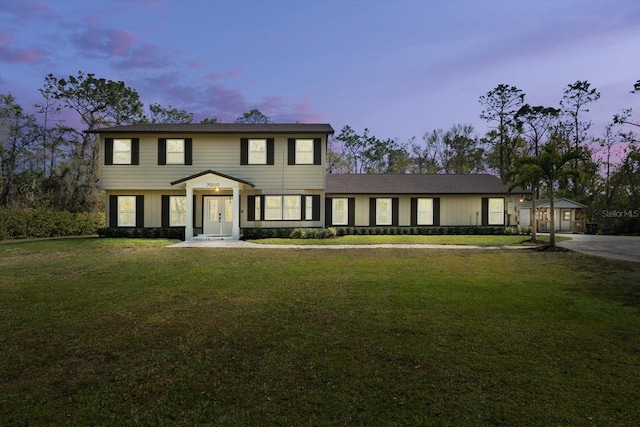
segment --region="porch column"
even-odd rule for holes
[[[233,187],[233,211],[232,234],[232,240],[240,240],[240,204],[239,189],[237,185]]]
[[[186,218],[185,237],[185,241],[191,241],[193,238],[193,189],[187,183],[186,190]]]

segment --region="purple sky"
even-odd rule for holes
[[[41,101],[38,91],[48,73],[64,78],[79,71],[122,82],[137,90],[145,104],[158,103],[194,112],[197,121],[210,116],[229,123],[250,109],[257,108],[277,122],[328,122],[338,131],[347,124],[360,134],[366,126],[378,138],[397,138],[401,143],[437,128],[447,128],[456,123],[472,123],[481,134],[487,127],[481,119],[478,98],[501,83],[517,86],[527,94],[525,103],[557,107],[567,84],[586,79],[603,94],[587,115],[599,130],[624,108],[639,107],[640,96],[629,93],[640,76],[640,0],[619,0],[403,1],[317,1],[95,0],[0,0],[0,92],[13,94],[24,108]]]

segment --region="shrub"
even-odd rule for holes
[[[25,209],[3,208],[0,211],[0,240],[11,239],[75,236],[95,234],[99,228],[104,225],[104,213],[74,213],[63,211],[54,211],[46,209]]]

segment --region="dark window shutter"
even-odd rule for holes
[[[170,225],[170,196],[166,195],[162,195],[161,224],[162,228],[168,228]]]
[[[482,206],[481,221],[481,225],[485,226],[488,225],[488,211],[489,199],[483,196],[482,201]]]
[[[332,225],[332,198],[325,198],[325,227],[328,227]]]
[[[263,221],[265,217],[265,196],[263,195],[261,195],[257,197],[261,198],[260,199],[260,216],[259,220]]]
[[[370,198],[369,217],[369,226],[375,226],[376,224],[376,198]]]
[[[320,138],[316,138],[313,140],[314,144],[314,165],[321,165],[322,157],[322,147],[321,140]]]
[[[288,141],[288,165],[294,165],[295,163],[295,139],[293,138],[289,138]]]
[[[117,227],[118,225],[118,196],[112,195],[110,196],[109,197],[109,227]]]
[[[433,225],[436,226],[440,226],[440,198],[433,198]]]
[[[396,226],[397,227],[399,223],[399,198],[392,198],[392,226]]]
[[[352,226],[351,227],[355,226],[355,205],[356,201],[355,198],[348,198],[348,226]]]
[[[320,195],[312,195],[312,220],[314,221],[318,221],[321,219],[320,210],[321,199]]]
[[[107,165],[113,165],[113,138],[105,138],[104,150],[104,164]]]
[[[255,196],[251,195],[247,197],[247,220],[250,221],[255,221]]]
[[[141,196],[136,196],[136,228],[143,228],[144,226],[144,196],[139,195]]]
[[[248,163],[248,139],[246,138],[241,138],[241,143],[240,164],[243,165],[247,165]]]
[[[186,138],[185,141],[185,165],[192,165],[192,138]]]
[[[417,226],[418,206],[418,199],[416,198],[411,198],[411,214],[410,225],[413,227]]]
[[[275,153],[274,146],[274,138],[268,138],[266,143],[267,147],[266,146],[267,152],[267,165],[274,165],[274,151]]]
[[[139,138],[133,138],[131,141],[131,164],[134,165],[139,165]]]
[[[158,141],[158,165],[166,165],[166,138],[159,138]]]

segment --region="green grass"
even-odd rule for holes
[[[0,425],[258,425],[469,425],[640,425],[640,265],[568,252],[489,250],[472,251],[379,249],[297,250],[165,248],[167,241],[87,239],[0,243]]]
[[[531,236],[513,235],[404,235],[350,235],[327,239],[298,239],[274,238],[252,240],[253,243],[287,245],[356,245],[387,244],[407,244],[450,245],[495,246],[518,246],[531,245]],[[556,241],[571,240],[570,236],[556,236]],[[537,237],[539,241],[548,242],[550,237],[546,235]]]

